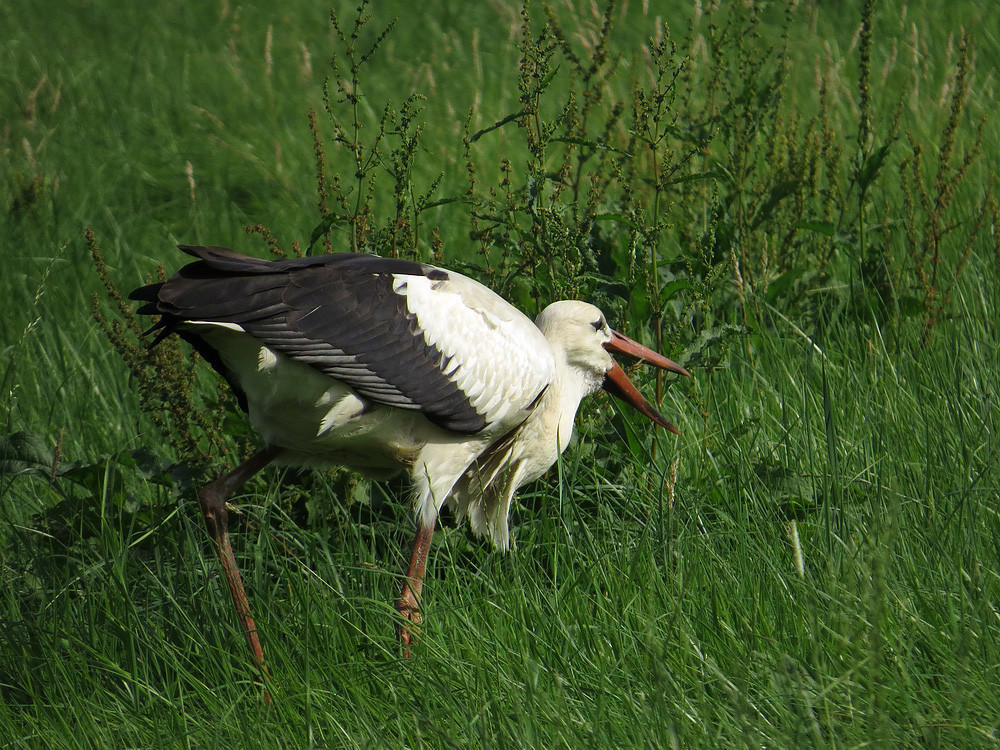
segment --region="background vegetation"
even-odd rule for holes
[[[1000,250],[995,192],[997,14],[972,2],[613,3],[483,4],[381,2],[356,10],[312,5],[76,3],[47,14],[16,0],[0,7],[0,237],[4,424],[0,442],[0,747],[576,747],[996,747],[1000,721],[1000,549],[996,315]],[[690,383],[645,382],[683,434],[668,437],[597,397],[581,410],[579,438],[558,467],[518,499],[515,552],[504,556],[450,527],[436,539],[425,597],[427,621],[417,659],[402,661],[394,638],[392,605],[412,524],[399,487],[368,486],[345,474],[270,473],[248,486],[237,544],[278,691],[274,705],[264,706],[201,523],[193,487],[254,444],[217,381],[178,347],[146,360],[134,324],[106,288],[127,290],[183,262],[178,243],[222,244],[258,254],[357,249],[431,259],[478,276],[531,312],[558,296],[595,299],[622,329],[677,358],[696,374]]]

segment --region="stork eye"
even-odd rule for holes
[[[594,327],[595,331],[600,331],[606,326],[603,316],[591,324]]]

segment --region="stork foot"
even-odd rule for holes
[[[419,636],[419,630],[423,619],[419,607],[419,600],[408,582],[404,587],[402,594],[396,604],[396,609],[402,619],[397,628],[397,634],[402,646],[403,657],[409,659],[412,655],[410,647],[416,644]]]

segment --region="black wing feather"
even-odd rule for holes
[[[181,246],[182,251],[201,259],[186,266],[168,281],[135,289],[130,298],[146,302],[138,311],[143,314],[161,314],[162,335],[177,331],[204,353],[208,347],[193,328],[183,328],[184,321],[232,322],[269,347],[306,363],[353,388],[360,395],[378,403],[421,411],[431,421],[447,429],[471,435],[485,428],[486,420],[446,373],[452,368],[440,350],[428,343],[417,327],[416,317],[406,308],[406,298],[392,290],[396,276],[424,276],[436,281],[448,279],[446,271],[410,261],[349,253],[271,261],[247,257],[226,248]],[[218,357],[206,357],[219,371],[223,369]],[[230,383],[235,383],[232,373],[222,372]]]

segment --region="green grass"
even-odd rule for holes
[[[1000,350],[995,215],[969,243],[1000,141],[994,89],[998,51],[995,14],[973,3],[887,2],[875,8],[871,69],[871,157],[888,139],[897,101],[903,102],[896,140],[861,209],[847,187],[859,116],[858,9],[851,4],[802,3],[787,25],[788,68],[779,89],[768,89],[774,59],[754,50],[780,46],[784,18],[770,7],[742,54],[727,40],[713,65],[695,48],[674,106],[673,159],[699,126],[719,130],[654,203],[640,192],[634,201],[663,226],[636,241],[640,284],[691,281],[665,300],[635,292],[624,303],[604,286],[544,276],[551,289],[570,283],[608,298],[634,332],[659,310],[663,339],[696,376],[665,391],[663,409],[682,436],[658,434],[602,396],[583,406],[577,441],[548,476],[520,496],[514,514],[516,550],[500,554],[449,525],[435,539],[425,596],[425,625],[416,659],[402,660],[394,635],[394,609],[412,523],[395,487],[354,486],[340,475],[266,473],[245,488],[235,540],[276,687],[274,704],[263,705],[193,494],[198,467],[175,465],[176,451],[142,410],[127,371],[91,316],[91,296],[102,291],[82,234],[92,226],[116,284],[130,290],[162,263],[178,268],[177,242],[225,244],[262,255],[265,244],[242,227],[265,224],[284,245],[308,238],[318,220],[309,107],[322,110],[322,84],[335,46],[323,7],[288,2],[275,9],[222,4],[73,6],[42,18],[32,3],[10,2],[0,12],[9,39],[0,52],[0,283],[4,445],[0,474],[0,747],[996,747],[1000,742],[1000,446],[996,444]],[[421,146],[410,178],[418,191],[443,172],[439,196],[461,196],[468,187],[462,128],[484,129],[517,109],[517,9],[483,3],[414,12],[408,3],[379,3],[372,28],[402,16],[364,73],[366,137],[387,99],[397,108],[413,90],[424,95]],[[972,150],[983,115],[982,150],[944,208],[940,263],[911,253],[906,228],[932,229],[930,203],[906,208],[904,162],[919,145],[929,186],[945,143],[961,158]],[[803,196],[804,214],[784,198],[768,208],[775,184],[795,173],[794,150],[811,115],[823,116],[843,153]],[[422,213],[419,253],[429,257],[432,226],[441,234],[445,266],[482,262],[467,203],[452,202]],[[523,133],[510,126],[482,138],[473,156],[481,194],[501,184],[500,157],[510,157],[515,185],[529,175]],[[611,36],[627,64],[606,90],[626,97],[657,11],[631,3]],[[966,106],[948,142],[949,96],[961,27],[971,30],[976,49]],[[668,19],[678,44],[725,27],[726,13],[696,20],[685,6]],[[584,51],[601,20],[561,4],[555,13]],[[933,321],[920,271],[935,266],[952,292]],[[624,207],[611,203],[601,237],[620,250],[630,242]],[[501,282],[527,306],[538,302],[503,274],[499,243],[486,247]],[[557,104],[573,81],[565,58],[551,78]],[[350,175],[350,158],[328,145],[329,172]],[[817,65],[833,82],[825,105],[816,86]],[[526,214],[512,211],[504,230],[511,239]],[[392,205],[391,184],[373,203],[381,211]],[[502,260],[515,263],[529,250],[513,244]],[[553,227],[571,212],[553,199]],[[636,187],[622,177],[608,195]],[[648,247],[661,275],[647,274]],[[336,9],[349,28],[351,8]]]

